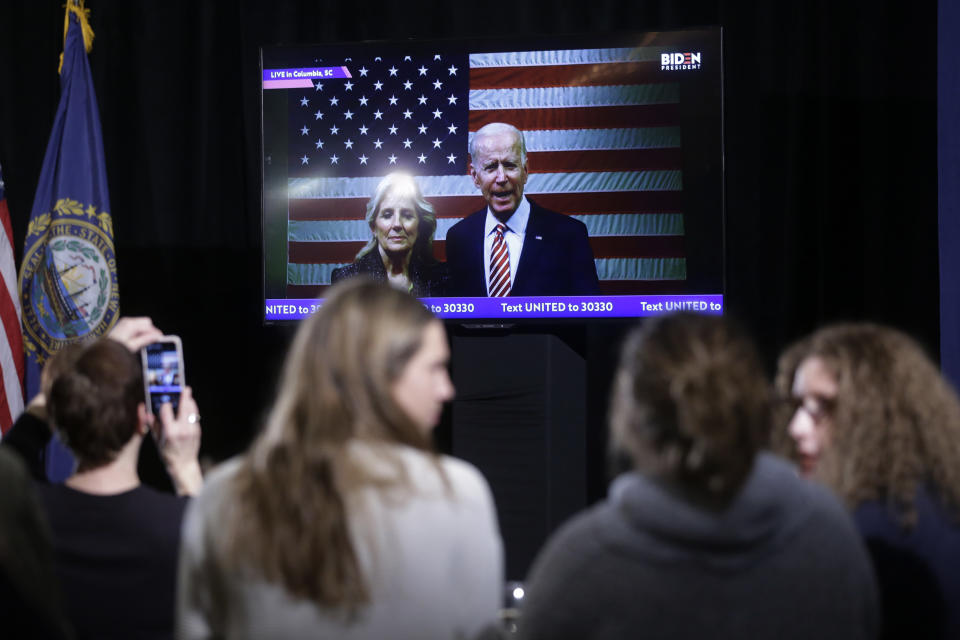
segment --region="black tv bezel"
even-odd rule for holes
[[[719,58],[717,77],[718,121],[717,127],[719,176],[720,212],[717,221],[719,240],[710,259],[719,262],[719,272],[713,276],[719,280],[720,290],[678,293],[687,296],[704,295],[722,297],[725,314],[727,281],[726,200],[726,159],[724,33],[720,26],[644,31],[634,30],[603,34],[543,35],[520,38],[516,36],[475,38],[471,37],[434,39],[341,41],[306,43],[279,43],[260,46],[257,82],[259,135],[257,141],[259,171],[257,178],[260,191],[261,319],[263,325],[295,326],[302,318],[267,319],[267,268],[264,164],[264,91],[262,82],[265,50],[282,50],[327,49],[340,52],[354,48],[365,50],[371,47],[404,47],[410,50],[435,51],[454,46],[474,53],[563,49],[583,49],[634,46],[655,46],[652,39],[662,39],[655,44],[682,44],[707,35],[715,39],[710,44],[714,46]],[[445,324],[458,326],[467,331],[502,330],[517,327],[528,329],[540,326],[564,326],[601,323],[619,324],[641,320],[644,315],[619,315],[615,316],[578,316],[496,318],[478,317],[470,319],[439,317]],[[446,300],[456,301],[466,299],[450,295]],[[663,42],[662,38],[675,39],[671,42]],[[689,265],[691,251],[686,256]],[[668,293],[650,295],[674,295]]]

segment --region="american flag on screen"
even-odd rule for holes
[[[0,323],[3,329],[3,336],[0,340],[0,376],[2,376],[2,388],[0,388],[0,432],[5,434],[22,411],[24,404],[23,391],[24,369],[24,357],[21,328],[21,315],[17,290],[17,277],[13,250],[11,221],[5,198],[3,177],[0,172],[0,224],[3,228],[0,232],[0,278],[2,282],[0,289]]]
[[[345,60],[350,79],[316,81],[311,89],[289,90],[289,201],[287,295],[295,298],[321,295],[334,269],[351,261],[371,236],[364,219],[366,203],[383,174],[402,169],[416,176],[425,197],[436,207],[438,223],[434,246],[438,259],[445,260],[445,235],[453,223],[486,205],[467,173],[469,137],[483,125],[497,121],[512,124],[525,132],[530,174],[524,194],[547,208],[576,217],[587,225],[603,292],[622,294],[667,291],[686,278],[683,215],[681,209],[682,167],[678,85],[659,76],[659,47],[486,53],[456,56],[432,54]]]

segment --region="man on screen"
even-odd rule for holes
[[[585,225],[578,220],[543,208],[524,197],[523,192],[528,175],[526,151],[523,135],[517,128],[505,123],[491,123],[478,130],[471,141],[469,174],[487,202],[487,208],[470,215],[453,226],[446,235],[446,256],[451,270],[453,295],[479,297],[558,295],[594,295],[599,293],[597,272]]]

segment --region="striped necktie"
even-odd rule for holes
[[[489,289],[487,294],[491,297],[503,297],[509,295],[511,288],[509,251],[504,238],[505,224],[499,223],[495,230],[495,236],[491,247]]]

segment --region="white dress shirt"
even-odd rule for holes
[[[507,227],[504,236],[508,248],[510,265],[510,276],[511,288],[515,280],[520,257],[522,251],[526,227],[529,221],[530,205],[524,195],[518,207],[508,220],[504,223]],[[483,255],[487,289],[489,293],[490,279],[490,257],[497,225],[501,222],[493,215],[488,206],[485,224],[484,245]]]

